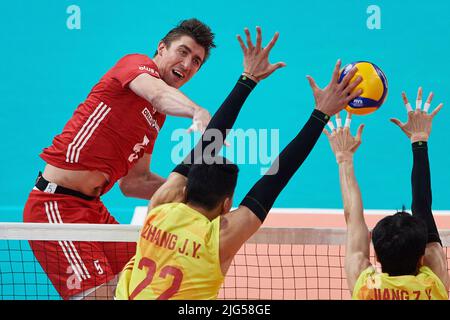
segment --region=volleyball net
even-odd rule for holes
[[[345,229],[309,228],[273,228],[260,229],[239,251],[229,269],[219,295],[219,299],[280,299],[299,300],[318,299],[345,300],[351,298],[347,285],[344,271],[345,241]],[[0,223],[0,300],[41,300],[49,300],[62,299],[56,289],[57,283],[52,283],[40,262],[35,259],[36,248],[32,251],[30,243],[40,243],[44,255],[51,255],[54,247],[61,248],[61,264],[66,268],[69,260],[69,270],[59,268],[58,262],[53,259],[50,266],[46,266],[47,272],[69,272],[70,276],[65,275],[63,285],[79,285],[92,276],[78,255],[77,249],[87,243],[98,243],[101,250],[109,250],[112,256],[121,256],[119,250],[123,250],[125,243],[135,243],[139,236],[141,226],[131,225],[56,224],[22,223]],[[450,230],[440,230],[441,238],[448,257],[450,257],[448,250],[450,243]],[[102,297],[92,294],[90,289],[74,297],[78,299],[89,294],[93,299]],[[44,245],[51,242],[59,244],[48,248]],[[114,272],[110,270],[96,269],[100,273]],[[115,268],[123,268],[124,261]],[[372,249],[371,261],[375,264]],[[115,275],[111,274],[106,278],[110,279]]]

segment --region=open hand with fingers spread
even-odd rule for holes
[[[330,116],[334,115],[341,110],[352,100],[362,94],[362,89],[354,90],[363,80],[361,76],[358,76],[354,81],[350,81],[354,76],[358,70],[356,67],[353,67],[339,84],[339,71],[341,64],[341,60],[339,59],[336,64],[334,69],[330,83],[324,89],[320,89],[317,85],[315,81],[311,76],[306,76],[309,82],[313,92],[317,109]]]
[[[429,137],[431,130],[432,121],[435,115],[440,111],[443,106],[442,102],[435,108],[431,114],[428,114],[428,110],[431,104],[434,94],[431,92],[428,97],[426,102],[425,102],[423,110],[421,109],[422,105],[422,89],[423,88],[419,87],[416,102],[416,109],[414,110],[412,109],[410,104],[405,93],[402,92],[403,101],[407,109],[408,115],[408,120],[406,123],[402,123],[400,120],[393,118],[389,120],[398,126],[405,133],[412,143],[419,141],[427,141]]]
[[[356,136],[352,136],[350,132],[351,113],[347,113],[346,123],[343,128],[339,112],[336,115],[336,126],[335,128],[331,120],[328,124],[331,131],[331,133],[324,129],[323,131],[327,136],[331,146],[332,150],[336,157],[337,163],[341,163],[345,161],[353,161],[353,155],[361,143],[361,137],[364,126],[362,123],[358,128]]]
[[[268,77],[270,75],[276,70],[287,65],[283,62],[279,62],[272,65],[269,61],[269,55],[271,51],[278,39],[279,35],[277,31],[267,46],[263,48],[262,45],[262,33],[260,27],[256,27],[257,32],[256,45],[253,45],[248,27],[244,29],[246,36],[247,47],[244,43],[240,35],[236,35],[244,54],[244,74],[253,80],[257,82]]]

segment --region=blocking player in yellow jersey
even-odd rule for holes
[[[219,264],[219,219],[211,220],[194,206],[181,203],[169,203],[157,207],[150,212],[141,231],[136,256],[126,265],[119,282],[116,293],[116,299],[163,299],[175,298],[182,299],[213,299],[223,280],[223,276]]]
[[[261,46],[261,29],[257,28],[256,46],[253,44],[247,29],[247,47],[239,36],[238,39],[244,53],[244,71],[234,88],[212,118],[201,140],[184,161],[173,170],[167,181],[153,196],[149,213],[140,234],[135,257],[130,261],[121,274],[116,291],[116,299],[215,299],[228,269],[237,251],[260,227],[279,194],[312,150],[330,116],[343,109],[346,104],[362,92],[353,89],[360,83],[361,79],[350,82],[357,70],[353,70],[338,84],[340,61],[336,64],[330,84],[322,92],[324,97],[316,106],[308,120],[296,137],[285,147],[267,173],[253,186],[235,211],[230,212],[238,174],[238,167],[217,155],[224,141],[228,129],[232,128],[245,100],[259,81],[267,77],[285,64],[269,64],[268,56],[278,37],[277,33],[265,48]]]
[[[431,124],[434,117],[442,107],[442,103],[431,114],[427,114],[433,95],[430,94],[422,110],[422,90],[420,87],[414,112],[403,92],[403,97],[408,113],[408,122],[402,123],[396,119],[390,120],[398,125],[411,141],[413,156],[413,168],[411,177],[412,187],[412,215],[404,211],[385,217],[377,223],[372,232],[372,241],[377,259],[381,266],[381,272],[371,265],[369,253],[370,238],[368,229],[364,219],[362,197],[354,174],[353,155],[360,144],[363,125],[358,128],[356,138],[351,135],[349,126],[351,117],[347,116],[346,123],[343,128],[338,114],[336,118],[337,127],[331,126],[332,132],[324,131],[328,138],[338,164],[347,230],[347,239],[345,259],[345,268],[348,286],[352,294],[352,299],[370,300],[448,300],[449,278],[447,267],[447,260],[431,210],[432,199],[430,173],[427,143],[431,129]]]

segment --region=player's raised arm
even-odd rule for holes
[[[141,74],[132,81],[129,86],[134,93],[150,102],[155,109],[160,112],[165,114],[174,116],[192,118],[197,130],[204,131],[210,120],[211,116],[207,110],[199,106],[186,96],[178,89],[170,86],[160,79],[151,76],[147,74]]]
[[[345,219],[347,226],[347,233],[345,261],[345,268],[348,286],[351,293],[361,272],[370,266],[370,245],[369,232],[363,214],[363,207],[361,194],[354,171],[353,155],[361,143],[361,137],[364,126],[360,124],[356,136],[352,136],[350,132],[351,114],[347,115],[344,127],[342,127],[342,123],[339,113],[336,116],[336,128],[330,121],[329,125],[331,133],[324,129],[324,132],[328,138],[332,150],[335,155],[338,164]]]
[[[260,27],[256,27],[257,32],[256,45],[252,42],[249,30],[245,28],[247,47],[243,42],[240,36],[236,36],[242,49],[244,57],[244,69],[236,84],[230,93],[214,115],[209,123],[205,132],[196,146],[188,155],[183,162],[175,168],[164,185],[155,193],[150,203],[150,210],[160,204],[172,202],[176,200],[183,199],[181,195],[186,184],[186,180],[190,167],[194,163],[203,161],[204,152],[209,145],[213,144],[213,154],[204,155],[210,157],[218,154],[224,142],[228,130],[232,128],[246,99],[255,87],[259,81],[268,77],[276,70],[286,65],[282,61],[272,65],[269,61],[269,55],[272,49],[278,40],[279,35],[277,32],[266,47],[262,49],[262,32]]]
[[[357,70],[352,70],[341,83],[337,83],[340,64],[339,59],[335,67],[330,84],[323,91],[313,84],[312,87],[315,95],[320,95],[316,107],[308,120],[296,137],[285,147],[269,170],[253,187],[247,194],[241,203],[239,208],[222,218],[220,238],[221,262],[226,270],[235,254],[246,240],[255,233],[264,221],[273,204],[280,193],[307,157],[317,141],[324,127],[332,115],[343,108],[351,100],[360,94],[361,90],[351,91],[360,83],[361,79],[349,82]]]
[[[283,62],[278,62],[272,65],[269,61],[269,55],[276,43],[279,37],[279,33],[276,32],[270,42],[264,47],[262,47],[262,32],[260,27],[256,27],[257,32],[256,43],[255,45],[253,44],[249,30],[245,27],[244,31],[246,35],[246,39],[247,47],[244,43],[240,35],[236,35],[244,55],[244,74],[251,77],[256,82],[266,78],[272,74],[276,70],[287,65]]]
[[[422,109],[422,88],[419,88],[416,101],[416,109],[413,110],[404,92],[401,94],[408,113],[408,120],[405,124],[396,119],[391,119],[407,136],[412,144],[413,160],[413,167],[411,176],[412,192],[412,214],[426,223],[428,232],[428,243],[425,252],[425,259],[424,264],[430,267],[433,271],[442,281],[448,291],[450,282],[447,267],[447,259],[441,244],[439,233],[432,212],[432,202],[431,179],[428,152],[428,141],[431,130],[433,119],[443,106],[442,102],[428,115],[428,110],[431,104],[433,97],[433,93],[430,93]]]

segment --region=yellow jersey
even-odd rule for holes
[[[156,300],[177,299],[193,300],[198,299],[216,299],[224,277],[221,270],[219,254],[219,241],[220,217],[210,221],[206,216],[182,203],[169,203],[157,207],[150,211],[141,230],[135,255],[124,268],[120,276],[116,290],[116,299]]]
[[[448,293],[443,283],[433,271],[428,266],[421,266],[418,275],[390,276],[386,273],[378,273],[372,265],[362,272],[358,278],[354,288],[352,298],[356,300],[448,300]]]

